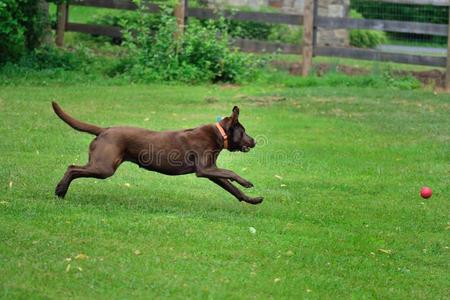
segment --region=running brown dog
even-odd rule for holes
[[[67,192],[70,184],[74,179],[85,177],[104,179],[113,175],[120,164],[125,161],[132,162],[148,170],[170,175],[180,175],[194,173],[199,177],[207,178],[232,194],[240,201],[244,201],[251,204],[258,204],[263,201],[263,197],[249,197],[233,185],[230,181],[234,181],[247,188],[253,187],[252,183],[230,170],[218,168],[216,162],[219,153],[223,150],[247,152],[256,145],[255,140],[246,133],[245,129],[239,121],[239,108],[235,106],[230,117],[226,117],[215,124],[204,125],[196,128],[177,131],[168,131],[158,132],[140,128],[126,127],[117,127],[103,128],[76,120],[63,111],[56,102],[52,102],[53,109],[60,118],[74,129],[96,135],[89,148],[89,162],[83,166],[70,165],[61,180],[56,187],[55,194],[59,197],[63,198]]]

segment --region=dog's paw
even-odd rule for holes
[[[64,198],[67,191],[67,190],[63,185],[59,184],[58,184],[55,190],[55,195],[60,198]]]
[[[250,204],[257,205],[255,204],[259,204],[265,199],[262,197],[257,197],[253,198],[250,198],[244,201]]]
[[[247,181],[245,181],[241,183],[242,186],[246,188],[252,188],[254,186],[251,182]]]

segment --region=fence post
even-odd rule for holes
[[[56,45],[61,48],[64,44],[64,35],[66,27],[68,14],[68,4],[59,4],[57,8],[57,18],[56,39]]]
[[[306,0],[304,6],[304,21],[302,49],[303,58],[302,67],[302,76],[307,76],[311,70],[312,64],[313,49],[314,31],[314,0]]]
[[[446,69],[445,86],[446,91],[450,91],[450,6],[449,4],[448,20],[448,24],[447,43],[447,65]]]
[[[186,23],[187,17],[187,0],[179,0],[179,2],[176,6],[174,11],[174,15],[175,15],[178,28],[177,36],[179,36],[183,34]]]

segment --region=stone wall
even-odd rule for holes
[[[211,6],[221,6],[226,5],[250,7],[256,9],[269,6],[277,8],[286,13],[303,13],[304,1],[306,0],[203,0],[203,2],[207,3]],[[318,46],[324,46],[345,47],[349,45],[349,38],[348,31],[344,29],[334,30],[326,30],[318,28],[317,37],[317,42]],[[319,16],[340,17],[346,17],[349,13],[350,0],[318,0],[319,4],[318,11]]]
[[[349,46],[349,37],[348,30],[344,29],[326,30],[319,28],[317,35],[317,42],[318,46],[323,46],[344,47]],[[319,4],[318,11],[319,16],[338,17],[347,17],[349,13],[350,0],[319,0]]]

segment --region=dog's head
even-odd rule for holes
[[[232,113],[230,117],[225,117],[221,122],[228,136],[228,150],[233,152],[236,151],[247,152],[256,145],[256,141],[250,136],[245,132],[245,128],[239,121],[239,108],[236,106],[233,107]]]

